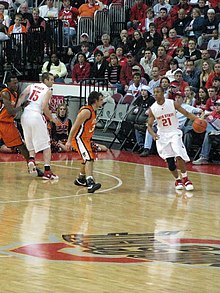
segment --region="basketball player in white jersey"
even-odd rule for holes
[[[188,112],[184,109],[176,102],[170,99],[165,99],[163,89],[160,87],[156,87],[154,90],[154,95],[156,102],[151,106],[149,111],[148,126],[148,130],[156,142],[157,150],[160,157],[166,160],[169,169],[173,175],[175,179],[175,187],[178,191],[184,188],[189,191],[194,189],[192,182],[188,179],[185,162],[191,161],[188,156],[184,145],[182,141],[182,132],[179,128],[179,124],[178,120],[176,116],[176,110],[185,115],[189,119],[194,121],[197,117],[193,114]],[[157,125],[158,131],[157,133],[154,132],[152,127],[155,120],[157,121]],[[181,173],[181,178],[178,172],[177,167],[180,169]]]
[[[52,86],[54,82],[54,78],[52,74],[48,73],[42,73],[42,83],[33,84],[27,87],[21,94],[19,98],[18,104],[20,105],[25,99],[28,96],[27,100],[29,103],[25,109],[21,117],[21,123],[23,130],[25,142],[28,150],[30,154],[30,159],[28,165],[29,169],[34,173],[36,169],[35,160],[35,154],[43,150],[44,168],[44,172],[43,179],[56,179],[60,178],[57,175],[53,174],[50,168],[51,158],[51,154],[50,139],[47,127],[47,122],[43,114],[45,114],[50,121],[56,122],[51,113],[49,109],[48,104],[52,95]]]

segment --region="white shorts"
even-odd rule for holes
[[[30,152],[34,150],[36,154],[37,153],[50,147],[50,139],[47,127],[47,123],[45,118],[44,117],[41,113],[25,109],[21,117],[21,124],[23,129],[24,137],[27,148]]]
[[[178,129],[178,130],[174,132],[166,133],[159,134],[160,138],[156,141],[157,150],[160,157],[164,159],[164,160],[170,157],[180,157],[186,162],[190,161],[190,160],[186,151],[186,149],[182,141],[182,131]]]

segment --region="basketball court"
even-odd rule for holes
[[[86,188],[76,187],[73,182],[79,170],[78,154],[53,154],[52,166],[54,173],[60,176],[59,181],[44,181],[39,178],[33,178],[28,175],[26,165],[21,156],[16,154],[0,154],[0,190],[1,194],[0,205],[0,245],[1,275],[0,292],[57,293],[67,292],[80,293],[135,293],[149,292],[156,293],[162,292],[181,293],[220,293],[220,234],[219,165],[194,166],[188,163],[189,176],[195,187],[194,192],[175,191],[173,178],[165,167],[165,163],[157,156],[142,158],[131,152],[113,150],[106,153],[99,153],[95,165],[95,179],[102,184],[102,188],[93,194],[88,194]],[[40,154],[36,159],[42,169],[42,158]]]

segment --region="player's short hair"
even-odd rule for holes
[[[92,105],[93,104],[97,101],[98,101],[100,96],[102,96],[102,94],[96,91],[93,91],[89,94],[88,99],[88,105]]]
[[[17,80],[17,76],[15,74],[11,73],[10,73],[8,74],[7,75],[5,81],[5,82],[7,85],[10,81],[11,83],[11,80],[16,78]]]
[[[45,79],[48,80],[49,80],[49,77],[54,75],[48,72],[44,72],[42,75],[42,81],[43,83]]]

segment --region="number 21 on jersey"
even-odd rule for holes
[[[162,123],[163,127],[166,127],[171,125],[172,123],[170,118],[168,117],[169,118],[164,118],[162,119]]]

